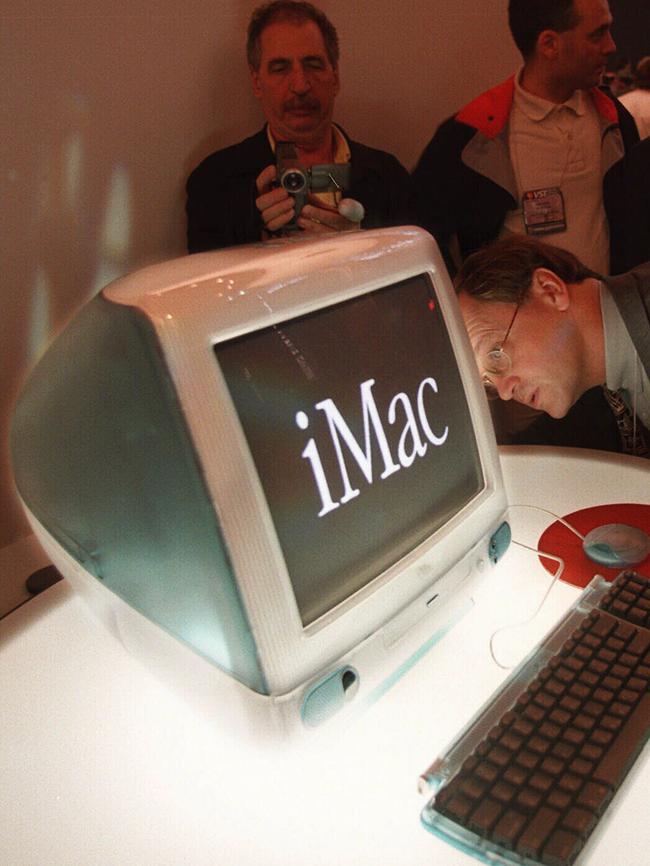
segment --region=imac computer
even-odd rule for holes
[[[476,579],[487,574],[509,543],[505,497],[489,411],[447,273],[433,238],[422,230],[409,227],[338,234],[327,239],[277,241],[191,256],[150,267],[115,281],[85,306],[51,345],[28,379],[14,411],[11,448],[16,485],[35,533],[56,566],[128,648],[176,676],[186,689],[214,699],[217,714],[240,730],[310,731],[363,707],[428,649],[466,606]]]

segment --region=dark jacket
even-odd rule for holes
[[[604,202],[610,221],[610,240],[612,261],[624,264],[626,270],[650,260],[650,138],[646,138],[631,148],[626,154],[608,173],[604,180]]]
[[[498,237],[507,211],[517,207],[517,187],[508,147],[508,124],[514,97],[514,75],[506,81],[482,94],[441,125],[424,151],[413,173],[414,193],[419,223],[435,236],[448,263],[452,261],[449,245],[456,235],[461,259]],[[596,88],[589,92],[601,118],[603,171],[605,175],[638,140],[638,133],[632,117],[620,103]],[[635,263],[615,260],[612,254],[610,271],[614,273],[624,271]],[[610,225],[612,221],[609,209],[616,195],[615,190],[605,204]]]
[[[190,253],[252,242],[260,240],[263,223],[254,202],[257,197],[255,182],[261,171],[276,161],[264,127],[253,136],[208,156],[191,174],[187,183],[187,227],[188,249]],[[361,202],[367,214],[362,224],[365,229],[414,223],[410,193],[410,176],[394,156],[348,139],[351,156],[351,181],[344,194]]]

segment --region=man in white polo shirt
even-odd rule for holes
[[[557,104],[526,89],[522,83],[526,81],[525,68],[514,80],[514,96],[508,131],[508,144],[517,191],[517,207],[507,212],[499,235],[524,233],[545,236],[551,244],[555,235],[562,246],[575,252],[595,270],[603,274],[609,273],[609,234],[602,193],[601,144],[602,117],[592,97],[581,89],[574,90],[568,98]],[[567,93],[559,90],[558,99]]]
[[[549,243],[569,249],[591,268],[605,274],[623,271],[638,263],[610,261],[608,218],[603,204],[602,185],[607,172],[639,138],[636,127],[627,110],[596,87],[615,46],[610,30],[612,19],[606,0],[509,0],[509,27],[525,62],[519,71],[506,81],[479,96],[441,125],[419,160],[413,175],[420,222],[436,236],[452,268],[474,250],[505,233],[517,233],[541,236]]]

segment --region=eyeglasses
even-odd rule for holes
[[[520,307],[519,301],[516,305],[513,315],[508,326],[503,340],[486,353],[480,360],[483,371],[483,384],[487,394],[490,399],[495,399],[499,396],[495,385],[490,377],[506,375],[510,371],[512,364],[510,357],[504,348],[512,329]]]

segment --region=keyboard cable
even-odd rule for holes
[[[541,600],[531,615],[524,620],[503,626],[493,632],[489,641],[489,649],[491,657],[497,666],[504,670],[512,670],[516,665],[503,664],[497,656],[494,644],[496,637],[509,630],[523,627],[531,623],[538,616],[549,596],[551,591],[564,571],[565,563],[562,558],[550,553],[528,545],[513,538],[512,543],[534,553],[538,556],[558,563],[558,567]],[[550,515],[576,535],[583,542],[585,537],[563,518],[546,508],[522,503],[509,504],[509,508],[526,508],[542,512]]]

